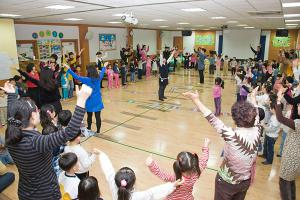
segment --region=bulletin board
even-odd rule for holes
[[[291,36],[290,38],[290,36],[288,37],[274,37],[272,41],[273,46],[276,47],[290,47]]]
[[[102,51],[106,51],[115,50],[117,49],[116,38],[116,34],[99,34],[99,50]]]
[[[202,35],[196,34],[195,37],[195,45],[205,45],[210,46],[215,45],[215,35],[213,34],[208,34]]]
[[[50,58],[51,54],[55,54],[59,57],[61,57],[61,40],[59,39],[40,39],[42,40],[38,40],[37,43],[39,55],[40,60],[46,60]]]

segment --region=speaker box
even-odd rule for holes
[[[191,36],[192,35],[192,31],[186,30],[188,31],[182,31],[182,36]]]
[[[286,29],[282,29],[284,30],[277,30],[276,33],[276,37],[288,37],[288,30]]]

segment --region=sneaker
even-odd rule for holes
[[[159,98],[160,101],[164,101],[164,99],[163,98]]]
[[[281,157],[281,155],[279,154],[275,155],[278,157]]]
[[[163,97],[163,99],[167,99],[167,97]]]

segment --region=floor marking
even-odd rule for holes
[[[104,122],[115,125],[123,124],[121,126],[123,126],[123,127],[135,130],[139,130],[143,128],[135,126],[132,125],[124,124],[121,123],[121,122],[114,121],[112,120],[105,119],[101,121]]]
[[[157,120],[158,118],[151,117],[142,115],[139,115],[134,113],[123,111],[121,113],[126,115],[135,116],[141,118],[152,120]]]

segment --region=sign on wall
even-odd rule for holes
[[[215,36],[214,34],[198,35],[196,33],[195,38],[195,45],[204,45],[211,46],[215,45]]]
[[[115,50],[117,49],[116,40],[116,34],[99,34],[99,47],[100,51],[106,51]]]
[[[274,37],[272,41],[273,46],[276,47],[290,47],[290,38],[291,40],[290,36],[288,37]]]
[[[39,53],[39,58],[42,60],[46,60],[50,58],[51,54],[55,54],[59,57],[61,57],[61,40],[59,39],[45,39],[41,40],[38,40],[37,42]]]

